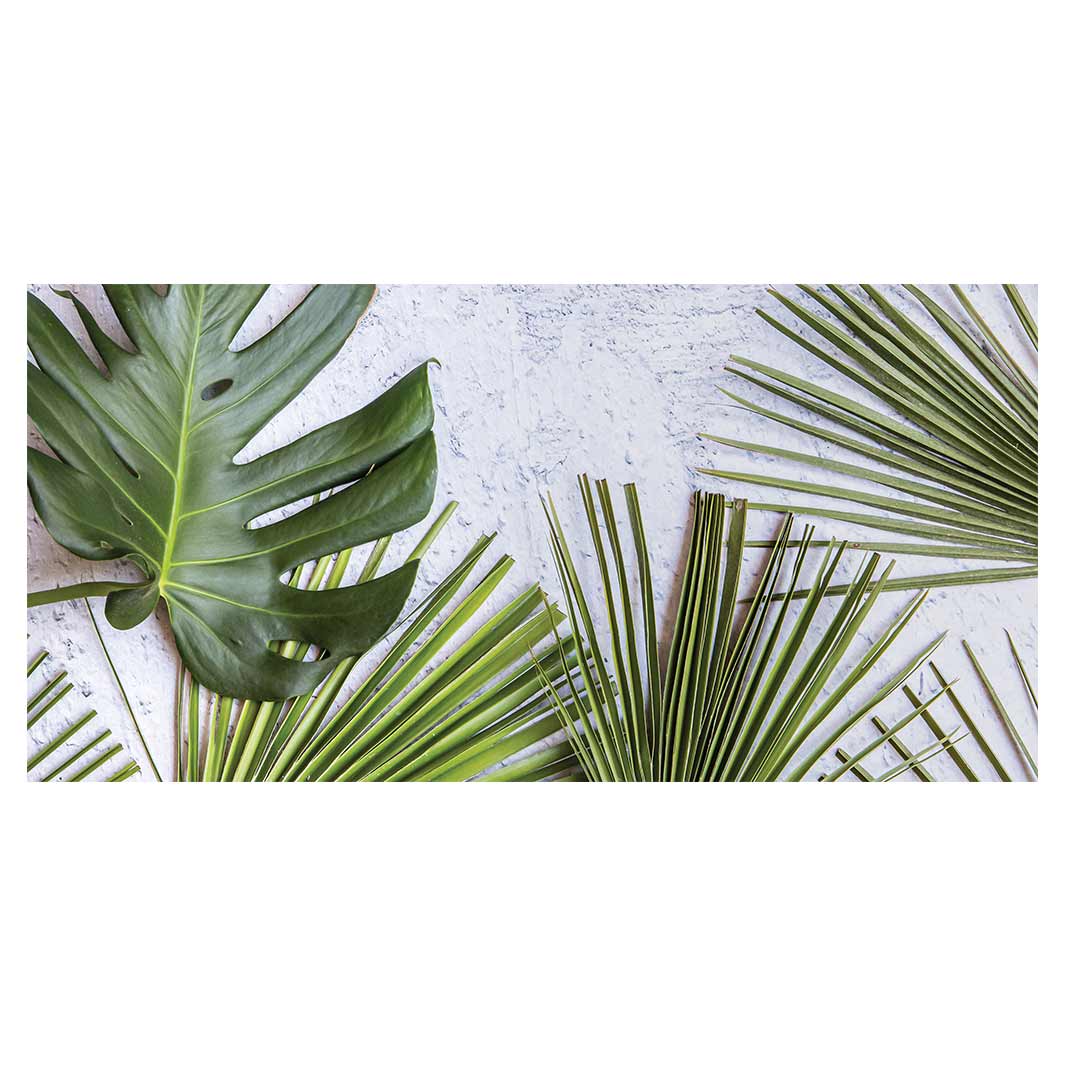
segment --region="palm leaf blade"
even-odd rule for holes
[[[775,329],[891,410],[890,415],[792,374],[746,358],[735,358],[728,368],[754,386],[857,435],[850,436],[773,411],[727,391],[727,395],[758,415],[855,453],[865,462],[844,462],[823,455],[704,434],[717,443],[815,467],[889,489],[892,495],[745,471],[700,470],[714,477],[843,500],[869,508],[867,513],[803,507],[803,512],[930,541],[927,552],[914,542],[905,545],[906,554],[949,555],[943,543],[957,544],[965,551],[954,557],[1033,563],[1025,566],[970,569],[889,584],[887,591],[1035,577],[1038,542],[1037,388],[1016,358],[990,328],[960,286],[950,286],[971,323],[972,333],[926,292],[912,285],[903,287],[942,332],[954,355],[872,285],[860,286],[869,303],[839,286],[828,286],[835,299],[807,286],[799,286],[826,313],[816,313],[773,289],[772,296],[824,342],[816,345],[765,312],[758,313]],[[1033,318],[1014,287],[1006,286],[1007,297],[1034,345],[1037,341]],[[754,509],[788,510],[786,503],[751,503]]]

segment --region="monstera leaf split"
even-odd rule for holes
[[[436,477],[433,413],[425,363],[365,407],[248,463],[233,461],[246,444],[335,357],[367,308],[375,290],[371,285],[317,286],[295,310],[249,347],[233,351],[233,340],[266,288],[252,285],[174,285],[162,296],[148,285],[109,285],[104,290],[135,350],[126,350],[105,333],[83,304],[68,293],[109,373],[102,374],[55,314],[39,298],[29,296],[28,402],[31,417],[57,459],[30,448],[27,473],[34,506],[53,538],[77,555],[90,560],[132,559],[146,576],[141,584],[103,583],[30,595],[30,605],[107,592],[106,617],[117,629],[135,627],[165,599],[180,653],[197,681],[216,692],[255,699],[280,699],[309,692],[342,659],[360,654],[377,641],[397,617],[411,591],[418,559],[367,583],[321,591],[302,590],[281,581],[299,563],[381,538],[419,522],[432,506]],[[319,646],[325,653],[313,663],[286,659],[273,648],[290,639]],[[251,528],[251,523],[286,505],[346,485],[290,517]]]

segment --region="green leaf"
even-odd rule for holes
[[[845,500],[869,509],[865,511],[798,506],[790,501],[749,503],[750,509],[795,510],[911,537],[919,542],[900,545],[905,553],[950,558],[952,545],[962,545],[952,557],[1031,562],[1030,566],[967,569],[915,578],[899,577],[885,587],[889,591],[1031,578],[1037,574],[1038,533],[1037,388],[1016,356],[994,335],[960,286],[950,287],[970,321],[966,326],[915,285],[904,288],[935,321],[945,340],[941,343],[873,286],[862,285],[860,295],[829,285],[830,296],[807,286],[799,286],[825,313],[818,313],[774,290],[770,293],[822,341],[816,344],[766,313],[758,312],[772,327],[875,399],[875,404],[857,403],[832,384],[814,385],[804,373],[791,373],[745,358],[734,358],[729,370],[756,387],[800,409],[793,418],[726,391],[726,395],[754,413],[862,458],[860,462],[843,462],[821,447],[815,452],[773,447],[706,433],[718,443],[833,472],[853,480],[890,489],[892,494],[750,471],[700,470],[713,477]],[[1035,323],[1014,286],[1004,287],[1022,325],[1036,344]]]
[[[74,687],[69,682],[54,696],[47,698],[68,675],[63,671],[50,681],[46,681],[38,691],[27,699],[27,731],[32,750],[27,760],[27,772],[32,773],[61,752],[97,717],[97,711],[91,709],[62,727],[49,739],[43,738],[41,732],[49,727],[43,720]],[[41,782],[56,780],[111,736],[111,729],[105,729],[80,747],[58,764],[46,769]],[[122,750],[121,744],[114,744],[101,756],[79,769],[70,779],[74,781],[85,781],[92,773]],[[129,760],[120,771],[107,779],[115,782],[127,779],[141,771],[135,760]],[[31,660],[26,675],[31,677],[49,656],[48,651],[41,651]]]
[[[418,559],[365,584],[313,592],[284,583],[281,578],[303,562],[387,536],[420,521],[431,507],[437,473],[426,363],[414,370],[366,407],[247,463],[234,461],[245,445],[335,357],[369,304],[374,290],[370,285],[317,286],[294,311],[247,348],[234,352],[232,342],[265,289],[254,285],[174,285],[163,297],[147,285],[110,285],[105,291],[135,350],[127,351],[108,337],[80,302],[74,304],[109,372],[102,374],[51,310],[31,294],[28,313],[29,347],[36,364],[28,366],[30,415],[56,458],[31,448],[28,459],[30,491],[39,515],[53,538],[87,560],[131,559],[145,575],[143,584],[108,591],[106,617],[118,629],[136,626],[164,598],[180,653],[194,678],[203,686],[234,697],[276,700],[307,692],[329,673],[338,661],[371,648],[397,617],[413,585]],[[317,645],[329,654],[308,662],[282,657],[271,646],[291,640]],[[344,484],[348,486],[282,520],[250,527],[282,507]]]
[[[761,568],[754,595],[745,602],[738,593],[744,579],[745,503],[738,499],[730,508],[723,496],[696,493],[691,541],[676,600],[675,622],[664,675],[660,675],[650,559],[635,486],[626,486],[631,537],[639,570],[639,587],[634,587],[623,563],[622,538],[607,484],[579,481],[606,611],[604,627],[595,628],[583,582],[551,498],[545,506],[550,540],[574,631],[573,666],[567,665],[568,704],[553,679],[549,690],[576,760],[589,780],[766,780],[804,776],[824,751],[820,749],[803,759],[806,740],[867,677],[920,606],[920,596],[875,640],[865,632],[870,611],[889,582],[891,565],[881,568],[878,554],[868,559],[836,605],[826,600],[847,545],[831,545],[819,566],[812,590],[796,616],[793,611],[813,531],[807,527],[788,575],[787,565],[792,519],[787,517]],[[931,653],[939,639],[846,717],[830,739],[831,743],[872,713]],[[860,635],[872,644],[858,662],[848,663],[848,657]],[[643,634],[636,629],[637,612],[625,606],[635,597],[643,604]],[[822,635],[814,639],[814,620],[824,611]],[[611,566],[603,549],[603,528],[615,563]]]
[[[1035,710],[1038,710],[1038,701],[1036,693],[1027,671],[1020,657],[1011,634],[1006,630],[1006,635],[1008,640],[1013,660],[1021,676],[1027,692]]]
[[[1038,348],[1038,333],[1035,320],[1014,284],[1007,284],[1003,287],[1017,316],[1034,347]]]
[[[942,750],[946,751],[967,781],[977,781],[982,778],[958,747],[961,741],[969,736],[990,765],[996,780],[1010,782],[1012,778],[997,753],[995,747],[977,724],[953,688],[948,688],[946,692],[949,702],[961,723],[949,734],[928,710],[926,704],[920,715]],[[1009,739],[1023,758],[1030,773],[1034,778],[1038,772],[1036,763],[990,679],[967,641],[963,640],[962,646],[983,688]],[[1034,695],[1027,672],[1010,635],[1006,633],[1014,664],[1034,704]],[[941,685],[945,684],[943,675],[932,660],[928,662],[934,679]],[[922,706],[918,697],[908,686],[904,691],[911,705],[916,708]],[[912,767],[917,771],[917,762],[923,762],[920,751]],[[921,769],[934,779],[934,775],[922,764]],[[963,726],[966,731],[962,736],[954,737]]]
[[[962,645],[996,711],[1006,727],[1013,742],[1022,755],[1033,776],[1038,776],[1038,769],[1036,763],[984,669],[967,641],[963,640]]]
[[[376,665],[367,668],[355,657],[339,661],[315,691],[288,701],[233,701],[210,695],[207,739],[197,739],[201,695],[194,681],[187,695],[179,688],[183,721],[188,723],[187,779],[196,780],[195,767],[203,760],[203,780],[244,781],[386,781],[527,780],[574,777],[581,769],[568,744],[558,742],[559,727],[548,690],[574,661],[572,640],[566,639],[537,662],[532,653],[554,630],[562,615],[535,585],[488,614],[488,598],[498,593],[514,561],[504,555],[475,579],[494,538],[484,535],[442,581],[385,636]],[[314,562],[306,587],[338,587],[345,574],[351,552]],[[457,507],[449,502],[408,557],[423,557]],[[371,581],[389,549],[390,536],[376,542],[358,582]],[[308,645],[288,642],[278,652],[298,662],[312,651]],[[292,575],[293,587],[303,584],[304,572]],[[354,690],[342,697],[350,677],[356,677]]]
[[[957,744],[953,744],[946,748],[951,758],[968,781],[975,782],[979,779],[975,772],[958,749]],[[921,719],[925,722],[936,739],[946,744],[947,740],[947,734],[929,710],[925,709],[921,715]],[[903,691],[912,706],[920,706],[921,702],[918,696],[908,686],[904,686]]]
[[[909,749],[898,734],[890,732],[889,728],[878,715],[873,715],[871,719],[874,726],[888,741],[893,750],[902,758],[907,768],[922,782],[933,782],[934,778]],[[920,708],[924,712],[924,706]]]

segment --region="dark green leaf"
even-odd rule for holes
[[[59,543],[88,560],[129,558],[144,572],[144,584],[108,591],[106,615],[114,627],[131,628],[150,614],[160,597],[166,601],[179,650],[197,682],[232,696],[277,700],[311,690],[340,659],[363,653],[392,625],[410,592],[418,560],[367,583],[314,593],[282,582],[283,575],[303,562],[387,536],[420,521],[431,505],[437,475],[426,364],[417,368],[366,407],[250,462],[235,463],[235,456],[338,352],[372,299],[372,285],[319,286],[289,315],[248,348],[234,352],[231,343],[263,292],[263,285],[175,285],[162,297],[147,285],[111,285],[106,293],[135,350],[127,351],[109,339],[80,303],[75,304],[109,372],[102,375],[51,310],[35,297],[29,297],[29,409],[39,431],[58,458],[30,449],[28,464],[31,495],[42,521]],[[340,485],[349,486],[287,518],[253,528],[249,525],[278,509]],[[316,645],[329,653],[310,663],[282,657],[271,646],[289,639]]]

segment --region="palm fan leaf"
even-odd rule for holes
[[[531,652],[551,636],[563,616],[535,584],[492,613],[485,603],[501,586],[514,561],[506,555],[487,565],[494,536],[482,536],[453,570],[386,636],[387,650],[374,667],[364,669],[351,694],[341,701],[340,693],[361,663],[354,657],[339,662],[313,694],[278,702],[243,701],[203,691],[180,665],[175,703],[178,779],[189,781],[424,781],[565,779],[579,771],[577,759],[563,739],[547,685],[560,679],[575,660],[572,639],[563,640],[537,663]],[[351,551],[342,552],[293,573],[291,583],[313,589],[338,587],[349,567]],[[453,502],[443,511],[406,561],[420,560],[456,507]],[[372,580],[388,549],[388,537],[377,542],[355,583]],[[307,644],[290,641],[278,648],[280,654],[300,661],[312,652]]]
[[[624,487],[637,571],[635,583],[630,578],[608,483],[581,477],[579,482],[607,615],[606,631],[598,632],[565,534],[550,495],[545,505],[552,549],[575,634],[576,669],[567,669],[568,695],[564,699],[557,681],[550,681],[557,708],[585,776],[592,780],[711,781],[801,780],[807,776],[818,761],[916,671],[943,639],[937,638],[851,709],[850,698],[900,635],[925,597],[921,593],[873,640],[861,659],[836,675],[890,577],[892,562],[882,567],[878,553],[869,555],[832,610],[820,638],[813,635],[813,623],[833,584],[846,544],[825,550],[810,593],[800,604],[796,591],[809,554],[814,530],[807,526],[789,566],[787,549],[794,522],[789,514],[767,556],[750,603],[740,600],[747,504],[704,493],[695,495],[693,532],[682,579],[673,638],[661,671],[650,560],[636,486]]]
[[[947,703],[959,720],[948,735],[940,721],[940,710],[933,711],[908,685],[903,685],[903,691],[912,708],[919,710],[916,716],[908,715],[905,725],[895,729],[888,744],[903,760],[892,768],[878,777],[860,764],[864,753],[850,757],[844,748],[837,748],[835,754],[843,768],[862,781],[900,777],[908,773],[918,780],[928,783],[939,779],[929,761],[933,755],[945,751],[966,781],[973,782],[984,780],[1008,782],[1018,779],[1009,773],[1000,754],[1001,746],[990,742],[963,703],[954,686],[947,691]],[[967,641],[962,641],[962,646],[1010,744],[1015,748],[1025,769],[1025,780],[1038,777],[1038,768],[1034,758],[978,658]],[[1037,710],[1037,699],[1026,669],[1017,651],[1011,635],[1006,632],[1016,669],[1032,704],[1033,711]],[[920,741],[931,754],[912,754],[900,734],[905,727],[923,732]],[[944,685],[944,675],[930,658],[929,665],[937,684]],[[882,736],[890,729],[875,715],[871,721]]]
[[[823,341],[819,347],[760,309],[758,315],[842,376],[860,387],[891,414],[768,365],[735,357],[727,369],[765,392],[799,408],[797,418],[766,408],[725,389],[725,395],[758,414],[859,458],[859,462],[705,434],[709,440],[866,482],[869,491],[715,467],[699,471],[716,477],[837,500],[868,509],[800,508],[806,513],[912,538],[910,542],[855,542],[852,547],[951,559],[978,559],[998,565],[891,580],[886,587],[894,590],[1024,579],[1037,575],[1037,386],[1022,367],[1023,356],[1006,348],[958,285],[951,286],[964,315],[957,319],[917,286],[904,287],[935,322],[948,342],[946,347],[871,285],[862,285],[865,299],[838,286],[827,286],[834,299],[808,286],[799,287],[828,313],[819,315],[776,291],[770,293]],[[1005,292],[1034,349],[1038,343],[1035,322],[1015,286],[1006,285]],[[753,509],[784,511],[797,508],[781,501],[748,504]],[[811,413],[843,431],[811,424]]]
[[[98,714],[92,708],[55,728],[52,720],[45,717],[56,710],[74,688],[65,671],[60,671],[42,684],[27,700],[27,729],[32,749],[27,761],[27,773],[40,772],[39,780],[43,782],[79,782],[88,780],[101,769],[106,775],[104,779],[109,782],[124,781],[141,771],[135,759],[127,759],[115,770],[113,761],[123,753],[122,743],[114,742],[110,728],[97,733],[90,726]],[[33,677],[49,658],[49,651],[41,650],[30,662],[27,669],[27,678]]]

